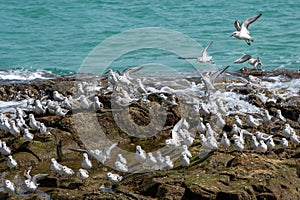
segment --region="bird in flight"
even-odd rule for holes
[[[248,61],[248,63],[257,69],[261,69],[262,64],[263,65],[259,57],[255,58],[251,57],[253,56],[247,55],[245,55],[240,58],[234,61],[234,64],[243,63],[247,61]]]
[[[259,14],[257,15],[247,19],[240,25],[239,21],[237,20],[235,20],[234,25],[237,31],[233,32],[231,36],[232,36],[240,40],[245,40],[248,45],[250,45],[254,40],[250,35],[250,33],[248,29],[249,25],[258,19],[262,14]]]
[[[197,62],[203,63],[210,62],[212,60],[212,56],[209,56],[207,52],[208,48],[212,45],[213,41],[211,41],[202,51],[202,53],[200,57],[178,57],[178,59],[196,59]]]

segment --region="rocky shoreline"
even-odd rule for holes
[[[157,118],[155,110],[164,104],[158,93],[152,93],[147,96],[149,102],[138,100],[129,105],[129,117],[123,111],[113,110],[111,104],[112,92],[102,92],[108,87],[107,78],[96,78],[72,76],[64,76],[47,80],[35,80],[28,82],[1,82],[0,95],[2,102],[17,101],[19,102],[27,98],[41,99],[48,95],[50,100],[55,90],[66,96],[79,92],[76,90],[78,81],[94,82],[101,83],[102,88],[94,94],[104,106],[101,110],[88,109],[84,110],[80,109],[69,111],[64,117],[48,113],[35,115],[36,120],[42,122],[49,128],[52,135],[48,136],[36,134],[33,141],[25,141],[22,137],[16,138],[4,131],[0,131],[0,139],[6,142],[11,149],[13,157],[19,162],[16,169],[9,170],[6,164],[7,156],[1,156],[0,163],[0,170],[2,175],[1,186],[5,179],[22,181],[23,171],[29,167],[33,167],[33,173],[45,173],[50,175],[39,182],[39,192],[22,195],[0,192],[0,199],[134,199],[252,199],[300,199],[300,145],[292,144],[285,150],[279,147],[283,126],[287,123],[293,127],[297,135],[300,135],[300,124],[297,120],[300,114],[300,91],[293,97],[284,98],[275,97],[271,90],[245,86],[233,86],[225,83],[241,83],[238,76],[247,78],[249,74],[266,80],[272,76],[284,75],[288,79],[300,79],[300,71],[254,71],[245,69],[227,76],[223,76],[216,81],[219,89],[223,91],[229,91],[247,96],[245,101],[260,109],[268,110],[273,117],[279,108],[286,119],[285,123],[279,122],[260,126],[254,129],[248,126],[243,127],[250,132],[258,131],[266,133],[272,133],[276,146],[271,152],[260,153],[248,148],[250,141],[246,143],[247,148],[241,153],[231,148],[210,151],[206,156],[199,158],[200,147],[199,132],[196,128],[197,124],[192,115],[188,114],[186,119],[191,123],[190,131],[196,134],[195,140],[189,148],[193,155],[190,165],[182,168],[178,160],[174,160],[174,168],[169,170],[151,171],[144,173],[120,173],[111,168],[109,162],[103,165],[96,160],[92,160],[94,166],[89,171],[90,176],[87,180],[82,181],[74,176],[67,178],[56,177],[50,170],[50,159],[55,158],[61,163],[72,168],[75,172],[80,166],[82,158],[82,153],[70,150],[76,148],[87,148],[79,132],[84,132],[89,140],[95,140],[94,136],[99,132],[93,121],[95,117],[106,137],[113,142],[119,142],[118,147],[123,150],[134,153],[136,145],[141,145],[146,152],[154,151],[165,146],[165,140],[169,138],[173,127],[182,117],[183,103],[177,99],[177,105],[166,105],[165,121],[164,128],[152,137],[138,138],[128,135],[116,122],[116,116],[122,118],[130,117],[139,127],[148,126],[152,120],[150,114],[152,110]],[[123,175],[123,180],[111,189],[107,189],[109,185],[106,176],[108,170]],[[226,125],[219,131],[227,133],[230,139],[235,114],[225,116]],[[260,92],[277,101],[265,101],[260,98]],[[202,82],[198,76],[187,79],[197,84]],[[213,115],[203,116],[204,122],[213,121]],[[81,124],[79,119],[83,119],[87,125]],[[241,120],[245,121],[245,115],[240,115]],[[34,111],[26,110],[26,115]],[[283,88],[278,92],[285,93]],[[87,121],[92,115],[91,122]],[[172,95],[165,93],[168,97]]]

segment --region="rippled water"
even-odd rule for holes
[[[181,33],[204,46],[213,40],[214,42],[209,51],[213,58],[217,68],[230,64],[232,71],[248,64],[233,65],[233,61],[244,54],[249,54],[255,57],[259,56],[262,60],[265,69],[283,68],[294,69],[299,69],[300,55],[299,47],[300,31],[300,22],[299,4],[297,0],[287,1],[275,0],[271,2],[251,1],[243,1],[235,2],[222,0],[218,1],[159,1],[155,0],[149,1],[142,0],[129,2],[125,1],[84,1],[80,0],[66,1],[52,1],[46,0],[32,1],[0,1],[0,22],[1,26],[0,39],[0,69],[44,70],[60,74],[80,71],[80,66],[88,54],[100,43],[110,37],[131,29],[149,27],[158,27]],[[150,63],[157,63],[181,70],[187,70],[189,64],[178,59],[176,53],[158,49],[145,49],[134,49],[112,61],[110,66],[116,68],[122,68]],[[250,26],[250,31],[255,41],[250,47],[243,41],[239,41],[234,38],[229,37],[234,30],[233,23],[235,19],[242,21],[261,12],[263,16]],[[196,56],[200,53],[201,49],[197,52],[179,43],[176,49],[186,48],[186,56]],[[116,45],[107,50],[106,55],[113,55],[116,49],[125,47]],[[170,38],[168,42],[162,41],[161,46],[171,45],[179,38]],[[129,40],[128,43],[139,43],[139,41]],[[209,66],[199,65],[200,68],[209,68]],[[155,39],[160,40],[160,36]],[[105,68],[109,66],[99,66]]]

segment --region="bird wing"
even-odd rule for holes
[[[33,166],[28,167],[24,172],[24,177],[27,179],[31,180],[31,175],[30,174],[32,167]]]
[[[42,179],[48,176],[50,174],[37,174],[33,176],[32,181],[33,183],[37,184],[37,181]]]
[[[109,157],[113,148],[118,147],[116,146],[120,143],[118,142],[113,143],[112,145],[104,147],[104,151],[106,156]]]
[[[86,153],[90,153],[89,150],[85,149],[77,148],[69,148],[69,150],[79,152]]]
[[[244,27],[248,29],[248,26],[259,18],[262,14],[259,14],[257,15],[247,19],[243,22],[242,27]]]
[[[234,61],[234,64],[243,63],[248,60],[252,58],[250,55],[245,55],[240,58]]]
[[[202,53],[202,57],[207,57],[208,56],[207,51],[208,48],[212,45],[213,41],[212,41],[203,49]]]
[[[237,31],[240,31],[241,29],[241,28],[240,24],[238,20],[235,20],[234,25]]]
[[[123,71],[124,72],[122,73],[127,75],[134,72],[141,70],[143,67],[144,66],[136,66],[138,67],[127,68]]]
[[[212,73],[210,76],[210,79],[213,84],[216,78],[217,78],[231,66],[229,65],[227,66],[222,69]]]

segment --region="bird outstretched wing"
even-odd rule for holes
[[[248,26],[259,18],[262,14],[259,14],[257,15],[247,19],[243,22],[242,27],[246,27],[248,30]]]

